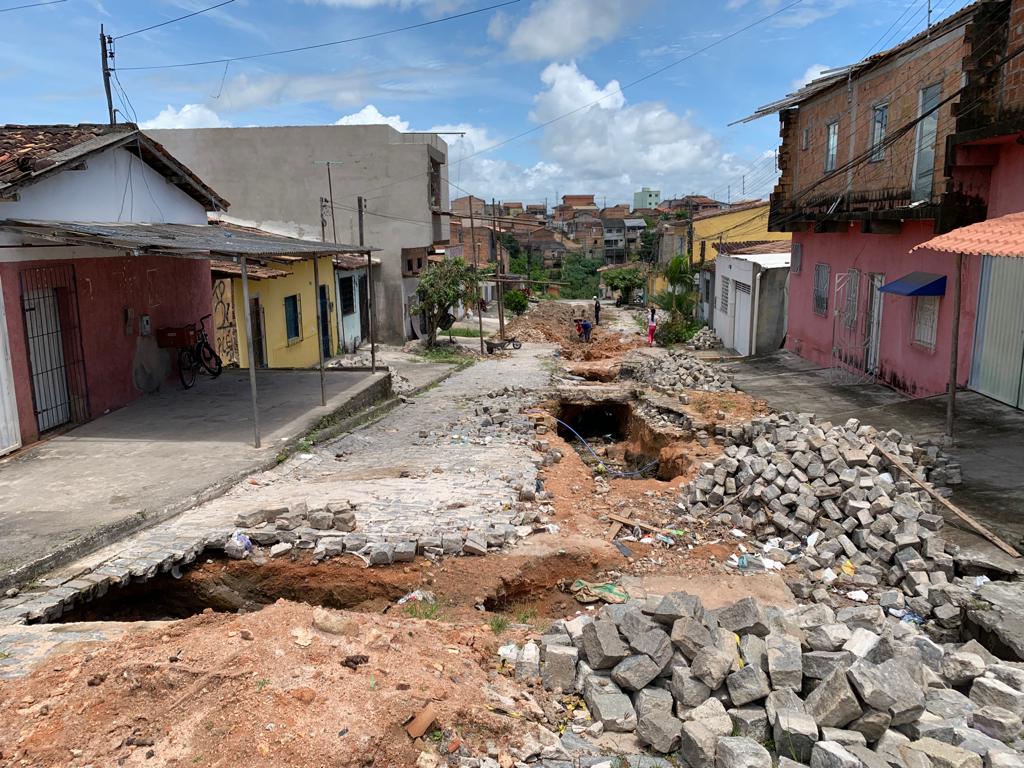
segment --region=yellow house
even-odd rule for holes
[[[713,289],[713,264],[718,252],[715,246],[721,243],[742,243],[753,244],[766,241],[791,241],[791,233],[768,231],[768,222],[770,205],[769,201],[756,201],[734,206],[727,210],[711,211],[697,214],[691,223],[683,222],[673,222],[671,236],[676,244],[687,242],[689,237],[688,226],[693,226],[692,253],[681,251],[682,255],[687,255],[694,268],[701,271],[700,288],[703,303],[707,303]],[[653,289],[655,293],[668,289],[668,283],[660,273],[655,279]],[[663,264],[676,254],[666,255],[663,248],[661,258]]]
[[[282,368],[310,368],[319,364],[318,342],[322,344],[325,359],[335,355],[339,348],[338,342],[334,269],[332,256],[319,256],[319,292],[314,288],[314,264],[312,259],[297,261],[288,265],[275,265],[274,269],[255,270],[250,276],[249,285],[250,308],[254,332],[253,345],[257,367]],[[234,310],[234,322],[233,332],[238,365],[243,368],[249,367],[248,342],[244,318],[242,282],[240,278],[232,277],[230,295]],[[319,294],[323,325],[318,339],[316,307]],[[215,325],[220,324],[220,313],[215,312]],[[218,327],[218,347],[221,343],[222,330]]]

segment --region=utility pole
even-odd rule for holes
[[[321,405],[326,407],[325,366],[325,358],[323,346],[323,334],[326,327],[327,319],[322,316],[323,307],[320,297],[320,289],[319,268],[320,254],[314,254],[313,258],[314,284],[314,299],[316,310],[316,340],[318,351],[319,371],[321,395]],[[326,198],[320,197],[320,206],[322,241],[326,242],[325,232],[326,228],[326,210],[328,203]],[[330,335],[328,330],[328,339]]]
[[[479,271],[477,244],[475,234],[475,220],[473,206],[473,199],[471,194],[469,207],[470,221],[470,233],[472,249],[473,249],[472,262],[474,270]],[[484,355],[484,347],[482,317],[483,309],[483,286],[482,282],[478,280],[478,290],[479,298],[477,310],[478,318],[478,326],[480,334],[480,352]]]
[[[325,161],[314,161],[314,164],[322,164],[326,166],[327,174],[329,198],[331,214],[332,234],[332,241],[337,243],[336,218],[333,194],[333,190],[331,168],[332,164],[341,164],[341,161],[333,161],[327,160]]]
[[[497,247],[497,220],[493,217],[494,209],[494,198],[492,198],[492,236],[495,247],[495,254],[497,265],[497,270],[498,279],[497,283],[498,303],[499,335],[501,340],[505,340],[505,319],[503,302],[504,300],[504,284],[503,279],[505,272],[504,265]]]
[[[930,40],[930,29],[932,25],[932,4],[931,0],[927,0],[927,33],[926,38]]]
[[[109,61],[113,58],[112,53],[108,52],[108,44],[112,45],[112,42],[104,32],[104,26],[101,24],[100,36],[99,34],[101,49],[101,62],[103,79],[108,111],[109,125],[115,125],[115,115],[112,98]]]
[[[372,268],[372,257],[369,250],[366,255],[367,261],[367,280],[368,302],[371,361],[371,373],[376,374],[375,335],[374,294]],[[364,199],[361,195],[357,197],[359,246],[364,246]]]

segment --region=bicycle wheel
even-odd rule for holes
[[[208,342],[203,342],[199,349],[199,362],[211,377],[215,378],[220,375],[223,369],[223,363],[219,356]]]
[[[522,345],[521,341],[516,340],[518,341],[513,341],[512,344],[513,349],[517,350],[521,349]]]
[[[179,349],[178,366],[179,377],[184,388],[187,389],[193,387],[196,381],[198,365],[193,350],[187,347]]]

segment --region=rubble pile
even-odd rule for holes
[[[586,706],[572,712],[567,731],[596,737],[605,732],[633,732],[644,746],[692,768],[796,768],[800,764],[820,768],[1017,768],[1023,764],[1024,664],[1001,661],[977,643],[938,645],[915,625],[886,615],[879,606],[856,606],[835,610],[820,603],[784,610],[747,598],[718,610],[705,609],[699,598],[682,592],[603,607],[593,618],[587,615],[555,622],[538,641],[500,649],[503,660],[521,681],[538,679],[549,692],[582,696]]]
[[[853,418],[842,425],[816,424],[812,415],[772,414],[730,431],[730,440],[722,456],[701,466],[698,476],[682,492],[682,504],[691,517],[717,516],[720,522],[734,526],[738,538],[751,536],[762,544],[761,561],[797,566],[805,578],[793,586],[798,596],[829,602],[827,587],[847,589],[850,599],[867,601],[867,589],[876,593],[883,607],[899,611],[908,610],[925,620],[933,616],[941,626],[954,629],[960,613],[947,593],[954,574],[955,548],[940,536],[943,521],[930,495],[888,462],[879,448],[896,457],[921,480],[959,481],[960,469],[941,455],[937,447],[916,445],[894,429],[883,434]]]
[[[706,326],[699,329],[690,340],[685,344],[685,348],[689,350],[708,350],[720,348],[722,343],[713,330]]]
[[[705,363],[686,351],[671,349],[665,355],[657,356],[642,353],[629,356],[622,364],[620,378],[632,378],[665,392],[682,394],[689,390],[698,390],[720,392],[736,392],[733,376],[723,368]]]

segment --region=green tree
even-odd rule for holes
[[[526,295],[522,292],[518,290],[509,290],[504,295],[504,305],[506,309],[512,312],[516,315],[521,315],[526,312],[529,306],[529,302]]]
[[[562,298],[571,299],[590,298],[597,293],[600,278],[597,269],[604,264],[602,260],[587,258],[581,254],[567,252],[563,260],[561,279],[564,284],[561,288],[560,294]]]
[[[613,270],[604,273],[603,280],[606,286],[621,293],[623,303],[629,303],[634,290],[643,287],[646,283],[646,276],[640,269],[627,267]]]
[[[467,305],[476,306],[478,291],[476,275],[463,259],[456,258],[429,265],[422,273],[417,291],[417,303],[413,308],[413,312],[424,315],[427,332],[425,343],[429,348],[435,346],[438,329],[449,313],[461,302]]]

